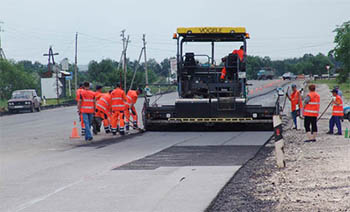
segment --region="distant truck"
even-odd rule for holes
[[[41,98],[39,97],[34,89],[27,89],[25,90],[17,90],[13,91],[11,99],[8,100],[8,110],[11,114],[12,113],[18,112],[24,110],[29,110],[30,112],[34,112],[34,110],[38,111],[39,112],[41,108]]]
[[[271,69],[265,68],[267,69],[263,69],[258,72],[257,76],[258,80],[262,80],[273,79],[275,75],[274,71]]]

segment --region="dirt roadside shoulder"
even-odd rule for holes
[[[344,136],[327,135],[329,120],[331,113],[331,107],[318,123],[319,132],[317,142],[313,143],[303,143],[306,138],[304,130],[291,130],[292,126],[292,122],[289,118],[287,123],[284,128],[286,168],[282,169],[278,169],[276,165],[273,141],[272,141],[262,148],[256,157],[251,160],[237,172],[235,176],[229,181],[206,211],[350,211],[350,139],[345,139]],[[321,95],[321,112],[326,108],[331,99],[331,94],[327,85],[317,85],[316,91]],[[346,120],[342,123],[343,131],[343,135],[346,128],[350,128],[350,122]],[[288,112],[290,108],[286,108]]]

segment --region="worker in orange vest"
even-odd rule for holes
[[[100,132],[101,124],[101,123],[103,119],[100,119],[102,118],[98,116],[102,114],[97,114],[97,110],[96,110],[94,115],[92,124],[93,130],[93,132],[95,135],[99,133]],[[102,90],[103,87],[100,85],[96,85],[95,92],[95,98],[96,104],[97,102],[101,97],[103,95]]]
[[[80,97],[78,105],[79,110],[82,114],[85,127],[85,141],[89,141],[93,139],[91,132],[91,125],[93,118],[95,110],[95,93],[89,89],[90,87],[90,83],[88,82],[84,82],[84,90],[80,92]]]
[[[332,91],[333,99],[332,103],[333,105],[332,112],[332,116],[329,122],[329,132],[328,130],[327,134],[333,134],[334,125],[336,125],[338,130],[339,131],[335,134],[338,135],[342,135],[341,119],[344,115],[343,107],[343,103],[342,98],[338,95],[338,91],[337,89],[333,89]]]
[[[133,120],[133,128],[136,129],[138,128],[138,119],[137,112],[134,105],[136,104],[138,97],[138,95],[142,93],[142,89],[140,88],[136,89],[138,90],[129,90],[127,94],[127,99],[125,111],[126,123],[126,130],[129,130],[130,114],[130,109]]]
[[[236,50],[233,50],[232,54],[237,54],[239,57],[241,62],[242,60],[243,62],[244,56],[244,46],[241,46],[240,49]]]
[[[96,101],[97,102],[104,93],[102,93],[102,88],[104,87],[100,85],[96,85],[95,97]]]
[[[319,94],[314,90],[316,90],[316,86],[312,84],[308,87],[309,89],[309,93],[305,99],[304,104],[304,125],[308,138],[309,139],[304,141],[307,142],[315,142],[318,129],[317,128],[317,118],[319,114],[320,106],[320,98]],[[311,126],[311,133],[310,130],[310,124]]]
[[[80,110],[79,109],[78,107],[79,122],[80,120],[81,128],[81,135],[84,136],[85,134],[85,126],[83,120],[82,114]],[[83,91],[84,89],[83,84],[80,84],[78,89],[76,91],[76,102],[79,103],[80,95],[82,90]]]
[[[233,50],[232,54],[234,54],[238,55],[239,58],[241,62],[243,61],[245,52],[244,51],[244,46],[241,46],[240,49],[236,50]],[[223,67],[221,71],[221,74],[220,79],[223,80],[225,79],[227,73],[226,68],[227,67]],[[227,58],[225,56],[223,59],[222,57],[222,62],[224,62],[224,64]]]
[[[286,95],[289,100],[290,100],[291,104],[291,114],[293,119],[294,125],[295,127],[292,129],[297,129],[297,116],[301,115],[300,114],[300,110],[302,107],[302,101],[300,93],[297,89],[297,86],[294,84],[291,86],[293,91],[290,97],[287,92]]]
[[[117,132],[117,128],[119,125],[119,131],[120,135],[124,135],[125,134],[124,127],[124,119],[125,103],[127,100],[124,90],[122,90],[120,85],[118,84],[115,89],[111,92],[112,109],[111,124],[111,130],[114,136]]]
[[[110,128],[111,110],[112,101],[111,100],[111,94],[112,90],[108,92],[110,93],[103,93],[101,94],[96,102],[95,122],[94,126],[93,124],[94,129],[93,130],[94,134],[96,134],[101,131],[100,130],[101,124],[101,120],[103,123],[104,129],[107,134],[111,132]]]

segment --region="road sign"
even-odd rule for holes
[[[177,73],[177,61],[174,57],[173,59],[170,59],[171,74],[172,75]]]
[[[69,68],[69,63],[67,58],[65,58],[60,62],[61,64],[62,70],[67,71]]]
[[[73,78],[73,72],[70,72],[70,76],[66,76],[66,78],[65,76],[66,80],[72,80]]]

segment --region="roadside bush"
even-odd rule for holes
[[[39,83],[37,79],[32,73],[28,73],[26,72],[22,69],[11,62],[1,59],[0,60],[0,99],[6,100],[10,98],[11,97],[11,93],[15,90],[22,89],[35,89],[37,88]]]

